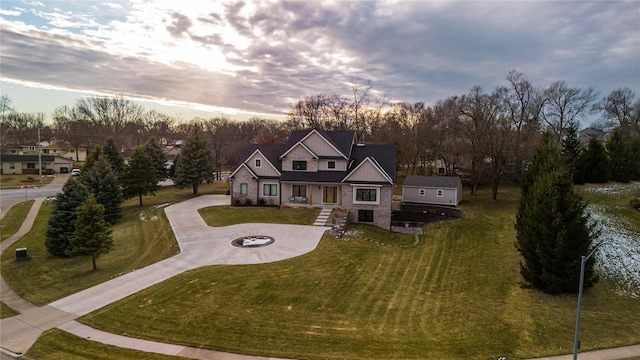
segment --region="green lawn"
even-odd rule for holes
[[[136,359],[159,360],[170,360],[183,359],[185,358],[149,353],[107,345],[84,339],[57,329],[52,329],[45,332],[29,350],[26,355],[30,358],[35,359],[48,359],[83,360],[87,359],[98,360],[123,360]]]
[[[307,208],[287,208],[265,207],[242,207],[214,206],[216,207],[203,208],[199,210],[200,215],[209,226],[223,226],[249,222],[260,223],[270,223],[291,224],[312,225],[319,213],[319,210]]]
[[[19,314],[20,313],[16,311],[3,302],[1,300],[0,303],[0,318],[2,318],[11,317]]]
[[[191,188],[179,190],[172,187],[160,188],[155,196],[147,196],[143,198],[144,206],[140,207],[137,197],[126,201],[123,205],[123,217],[113,228],[114,250],[98,259],[98,271],[91,271],[91,257],[56,258],[50,255],[44,245],[46,227],[53,206],[43,204],[31,231],[4,252],[1,257],[2,273],[5,279],[17,293],[34,304],[43,305],[128,272],[162,260],[177,253],[179,248],[163,210],[164,206],[191,198],[192,194]],[[200,186],[200,194],[226,192],[226,182]],[[27,247],[31,260],[26,262],[15,263],[15,251],[16,247]]]
[[[10,237],[17,232],[22,224],[33,204],[35,200],[29,200],[27,201],[21,202],[12,206],[6,214],[5,214],[0,221],[0,241],[3,241]]]
[[[32,186],[40,186],[40,179],[38,174],[29,175],[25,174],[21,175],[3,175],[0,178],[0,189],[11,189],[20,188],[26,183]],[[42,184],[45,185],[49,184],[55,177],[51,176],[43,175],[42,180]]]
[[[467,196],[461,207],[469,214],[466,218],[427,225],[419,245],[406,248],[383,246],[362,239],[378,239],[390,244],[405,244],[410,238],[387,239],[378,229],[360,225],[355,228],[360,234],[342,241],[326,235],[315,251],[296,258],[276,263],[246,266],[217,266],[197,269],[175,277],[83,317],[82,322],[107,331],[155,340],[241,353],[303,359],[487,359],[503,356],[512,359],[572,352],[577,300],[575,295],[551,296],[522,287],[513,226],[519,188],[502,188],[498,202],[491,202],[488,188],[475,197]],[[621,296],[614,291],[615,286],[605,278],[584,295],[581,331],[582,351],[637,343],[640,338],[640,299]]]

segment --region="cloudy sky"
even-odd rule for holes
[[[352,83],[362,87],[373,81],[376,96],[398,101],[434,103],[449,96],[466,93],[476,84],[490,91],[497,85],[505,85],[505,76],[512,68],[524,73],[537,85],[544,86],[556,80],[565,80],[573,87],[595,86],[604,95],[621,86],[628,86],[640,96],[640,1],[494,1],[330,1],[174,1],[135,0],[125,1],[2,1],[0,5],[1,31],[0,66],[1,93],[11,98],[17,110],[25,112],[40,111],[48,113],[60,105],[71,105],[82,96],[119,94],[141,101],[146,109],[154,108],[182,118],[226,115],[232,118],[256,116],[280,118],[297,99],[316,94],[348,94]]]

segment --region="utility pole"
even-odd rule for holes
[[[606,240],[600,243],[594,247],[590,253],[586,256],[582,256],[581,259],[580,280],[579,285],[578,303],[577,307],[576,324],[574,339],[573,360],[577,360],[578,352],[579,347],[580,349],[579,331],[580,323],[581,309],[583,289],[585,266],[586,261],[593,255],[600,246],[607,242]]]

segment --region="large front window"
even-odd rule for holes
[[[295,197],[306,197],[306,185],[293,185],[292,188],[292,196]]]
[[[305,161],[295,161],[294,159],[293,164],[293,170],[307,170],[307,162]]]
[[[263,196],[277,196],[277,184],[264,184],[263,187]]]
[[[377,189],[356,189],[356,201],[367,202],[376,202],[377,200]]]

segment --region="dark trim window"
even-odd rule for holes
[[[336,162],[334,161],[328,161],[327,166],[328,169],[335,169],[336,167]]]
[[[292,196],[295,197],[306,197],[306,185],[293,185],[292,188]]]
[[[240,186],[240,195],[247,195],[248,193],[248,184],[246,183],[241,183]]]
[[[443,197],[444,195],[444,190],[440,189],[438,189],[437,192],[437,197]]]
[[[372,210],[358,210],[358,222],[372,222],[374,221],[373,216],[374,211]]]
[[[27,163],[27,169],[34,169],[36,168],[36,164],[34,163]]]
[[[263,196],[277,196],[277,184],[263,184]]]
[[[255,166],[256,168],[260,168],[261,166],[261,159],[255,159]]]
[[[307,162],[305,161],[298,161],[294,160],[293,163],[293,170],[307,170]]]
[[[371,202],[376,202],[377,200],[377,189],[356,189],[356,201]]]
[[[15,169],[15,164],[16,163],[12,162],[10,163],[9,164],[9,168],[11,169]]]
[[[424,189],[419,189],[419,196],[425,196],[426,194],[426,190]]]

